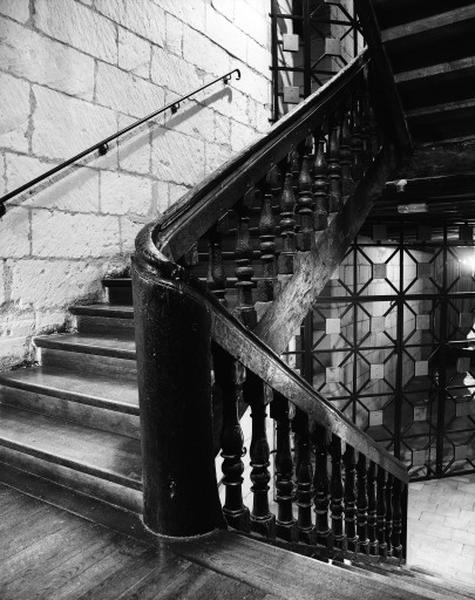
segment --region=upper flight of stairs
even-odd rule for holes
[[[465,0],[374,0],[374,5],[381,31],[382,38],[393,69],[397,86],[408,121],[410,131],[416,142],[430,142],[463,138],[475,134],[475,25],[475,3]]]

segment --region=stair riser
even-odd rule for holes
[[[48,367],[61,368],[66,370],[70,370],[74,373],[83,374],[88,374],[96,376],[111,377],[122,380],[131,381],[136,381],[137,371],[135,360],[91,354],[46,348],[41,348],[41,365]]]
[[[123,339],[134,339],[134,323],[133,319],[125,319],[112,317],[94,316],[76,316],[77,320],[78,333],[104,335],[116,337]]]
[[[53,417],[63,419],[84,426],[119,434],[138,439],[140,435],[139,422],[139,416],[125,414],[114,410],[110,410],[62,398],[55,397],[30,391],[0,386],[0,403],[7,404],[14,407],[33,411]]]
[[[138,513],[142,511],[142,493],[110,481],[57,464],[41,458],[0,445],[0,461],[49,480],[71,489]]]
[[[132,291],[131,287],[113,286],[108,286],[108,299],[110,304],[115,305],[133,305],[132,296]]]

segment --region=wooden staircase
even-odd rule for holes
[[[377,84],[392,75],[384,61],[391,60],[411,131],[419,143],[475,134],[475,105],[465,79],[475,71],[473,36],[457,46],[452,26],[455,22],[459,35],[473,30],[474,4],[456,1],[453,10],[440,14],[445,2],[403,2],[396,13],[391,0],[375,0],[374,7],[383,29],[369,40],[370,54],[364,54],[263,137],[190,192],[160,220],[140,232],[133,270],[136,313],[135,333],[130,278],[104,280],[110,298],[107,304],[71,307],[78,331],[36,337],[40,364],[3,373],[0,377],[0,478],[14,480],[20,488],[30,473],[47,487],[50,483],[133,515],[144,514],[145,524],[158,533],[175,536],[197,535],[223,525],[223,514],[230,529],[337,564],[365,578],[363,589],[388,590],[388,598],[467,598],[465,592],[400,572],[404,561],[407,474],[403,465],[368,438],[278,358],[340,259],[412,144],[394,90]],[[232,572],[238,545],[248,557],[272,559],[278,571],[283,550],[223,532],[210,544],[200,541],[183,546],[182,554]],[[243,397],[253,410],[253,438],[250,449],[254,504],[251,511],[242,503],[242,434],[237,416]],[[215,429],[219,421],[226,501],[217,508],[210,419],[211,371],[215,396],[222,401],[221,415],[215,405]],[[265,432],[266,408],[268,404],[278,432],[276,491],[278,515],[271,514],[268,503],[269,448]],[[341,590],[323,562],[313,572],[307,559],[288,553],[289,560],[314,582],[315,571],[335,582],[334,598],[354,598],[354,590]],[[301,596],[273,589],[277,596],[309,598],[309,582]],[[362,21],[371,22],[372,12],[362,12]],[[291,426],[296,448],[290,448]],[[172,464],[168,473],[165,458]]]
[[[40,352],[40,366],[18,369],[0,374],[0,461],[15,467],[137,513],[141,512],[141,466],[138,397],[130,279],[104,281],[109,291],[109,304],[71,307],[71,311],[77,321],[77,333],[40,336],[33,341]]]

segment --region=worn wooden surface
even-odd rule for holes
[[[181,557],[164,545],[144,543],[90,522],[23,494],[9,487],[0,484],[0,533],[2,541],[0,548],[0,599],[5,600],[68,600],[73,599],[116,600],[120,598],[212,600],[263,599],[272,600],[272,596],[254,586]]]
[[[255,330],[256,335],[266,344],[279,354],[283,352],[292,336],[296,333],[303,320],[335,269],[341,261],[348,247],[363,224],[375,202],[381,193],[394,168],[391,151],[387,148],[378,156],[371,175],[360,184],[353,197],[333,220],[327,229],[319,235],[314,249],[299,260],[299,266],[294,275],[289,279],[281,293],[260,320]]]

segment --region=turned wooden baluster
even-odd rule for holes
[[[297,236],[297,245],[300,251],[307,251],[311,249],[313,245],[314,234],[313,229],[314,224],[313,211],[314,201],[312,191],[311,158],[308,152],[308,147],[306,144],[306,153],[303,158],[298,180],[298,190],[297,211],[299,218],[299,223],[300,227]]]
[[[386,527],[386,475],[384,469],[380,466],[378,466],[377,473],[377,532],[378,538],[379,554],[383,559],[387,558]]]
[[[402,492],[403,484],[397,478],[394,480],[393,493],[393,521],[392,540],[393,556],[401,560],[403,555],[402,541],[401,537],[402,533]]]
[[[351,173],[354,182],[358,183],[362,178],[364,170],[364,159],[363,154],[364,152],[362,134],[362,113],[361,98],[357,95],[355,98],[353,107],[352,116],[351,147],[353,159]]]
[[[341,205],[342,197],[341,172],[339,149],[340,131],[339,120],[337,115],[335,115],[331,123],[329,135],[328,152],[327,160],[328,164],[329,190],[329,212],[334,212],[338,211]]]
[[[232,357],[216,345],[213,351],[213,360],[215,375],[215,381],[221,392],[223,409],[221,437],[223,483],[225,487],[225,500],[223,508],[224,515],[229,526],[242,531],[250,531],[249,509],[243,505],[242,488],[244,465],[242,459],[244,453],[243,436],[238,413],[238,406],[242,383],[241,378],[242,367]]]
[[[221,245],[221,235],[216,225],[210,229],[208,236],[209,244],[209,256],[207,282],[208,287],[218,299],[220,303],[226,306],[227,304],[225,297],[226,291],[226,276],[223,264]]]
[[[326,430],[322,425],[316,424],[313,434],[313,439],[315,451],[315,467],[313,483],[314,489],[314,503],[316,516],[315,531],[315,540],[317,545],[325,547],[323,558],[328,558],[330,539],[330,530],[328,521],[329,495],[328,464],[327,457],[328,451]]]
[[[275,516],[270,512],[268,496],[270,476],[269,469],[269,461],[270,453],[266,430],[266,403],[264,383],[248,370],[246,380],[243,386],[244,400],[251,406],[252,435],[250,449],[250,461],[251,471],[250,478],[252,482],[251,490],[253,494],[253,506],[250,517],[251,529],[269,539],[275,539]]]
[[[393,489],[394,479],[392,475],[388,473],[387,477],[386,490],[386,535],[387,555],[392,557],[392,545],[393,523]]]
[[[259,222],[259,239],[260,259],[262,263],[263,271],[262,277],[258,283],[258,292],[257,296],[259,301],[272,301],[274,297],[274,288],[276,280],[276,259],[275,230],[276,225],[273,213],[273,205],[280,192],[280,174],[277,166],[273,165],[266,177],[266,190],[264,194]]]
[[[348,550],[352,552],[358,552],[357,519],[356,492],[356,472],[355,453],[353,448],[347,443],[344,454],[345,474],[344,499],[345,531]]]
[[[296,222],[294,213],[296,201],[292,185],[293,181],[292,173],[288,172],[285,177],[281,200],[280,225],[280,233],[283,239],[283,246],[278,261],[278,272],[281,274],[293,274],[294,256],[296,250],[295,239],[295,234]]]
[[[333,538],[333,560],[339,561],[343,561],[345,548],[345,538],[343,530],[343,489],[341,473],[341,442],[339,437],[332,433],[332,439],[330,447],[330,451],[332,466],[330,489],[331,499],[330,504]]]
[[[358,552],[366,554],[369,553],[368,525],[368,504],[367,481],[366,458],[362,453],[359,452],[357,464],[357,529],[359,544]]]
[[[293,493],[293,464],[290,443],[290,431],[289,410],[288,401],[281,395],[274,391],[274,398],[270,407],[270,414],[276,423],[276,443],[277,445],[275,457],[276,481],[276,501],[278,505],[278,513],[276,523],[276,532],[277,536],[288,541],[296,541],[297,537],[296,521],[293,517],[293,509],[292,505]]]
[[[299,539],[306,543],[312,543],[312,502],[313,494],[312,483],[313,475],[311,461],[308,416],[297,408],[293,424],[296,458],[296,481],[297,479],[296,493],[298,512],[298,517],[297,522]]]
[[[328,224],[329,199],[328,194],[328,167],[326,159],[325,148],[326,142],[322,132],[320,130],[315,136],[315,143],[314,178],[313,189],[315,202],[314,225],[316,231],[324,230]]]
[[[341,168],[341,184],[342,200],[344,203],[353,192],[355,187],[352,175],[352,167],[353,159],[351,145],[351,111],[346,108],[343,111],[341,128],[340,133],[340,147],[339,151]]]
[[[369,547],[370,555],[374,556],[378,556],[378,540],[377,509],[377,483],[376,466],[374,462],[370,460],[367,476],[368,488],[367,486],[368,494],[368,529]]]
[[[238,290],[238,305],[235,311],[237,316],[247,327],[252,328],[256,325],[257,319],[252,296],[252,289],[255,285],[252,279],[254,272],[252,265],[253,254],[249,230],[249,223],[250,219],[249,212],[255,192],[253,187],[246,194],[243,200],[240,201],[237,210],[238,218],[236,248],[235,252],[236,256],[236,267],[235,272],[237,279],[236,286]]]

